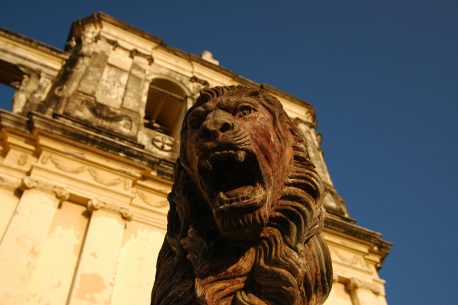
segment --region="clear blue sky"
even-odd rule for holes
[[[458,212],[458,145],[457,141],[458,95],[458,0],[422,0],[346,1],[338,0],[288,1],[199,1],[26,1],[4,1],[0,11],[0,26],[57,47],[63,47],[72,21],[86,16],[95,11],[102,11],[164,39],[166,43],[188,52],[199,54],[209,48],[224,67],[253,80],[267,83],[313,103],[317,110],[320,130],[324,137],[323,146],[327,162],[337,189],[344,198],[352,216],[361,225],[383,233],[395,245],[380,272],[386,281],[388,304],[442,305],[457,304],[456,291],[458,268],[458,232],[456,220]]]

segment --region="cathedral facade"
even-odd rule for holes
[[[325,184],[324,204],[327,211],[324,234],[331,252],[334,272],[333,287],[326,305],[386,305],[384,282],[377,273],[391,247],[378,233],[357,225],[332,183],[320,146],[320,136],[317,132],[314,108],[308,103],[266,84],[258,84],[224,68],[206,51],[200,56],[189,54],[165,44],[161,39],[101,13],[73,22],[65,50],[56,49],[4,29],[0,29],[0,83],[16,88],[11,112],[0,109],[0,303],[6,305],[21,304],[86,305],[93,304],[149,304],[155,273],[156,259],[166,231],[168,202],[166,197],[171,188],[174,162],[178,155],[181,122],[187,109],[192,105],[202,89],[215,86],[239,85],[262,88],[281,101],[285,110],[307,139],[309,154]]]

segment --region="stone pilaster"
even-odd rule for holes
[[[140,112],[141,119],[143,118],[146,101],[146,94],[143,94],[145,86],[147,87],[149,86],[149,82],[146,76],[146,74],[152,62],[152,58],[149,60],[142,54],[135,50],[130,52],[132,59],[132,63],[128,78],[127,85],[122,104],[123,108],[129,109],[133,111]]]
[[[30,283],[31,277],[37,265],[37,257],[44,247],[59,201],[59,199],[53,193],[34,188],[35,183],[31,178],[25,181],[24,188],[31,188],[25,190],[16,209],[15,214],[4,235],[0,245],[0,284],[0,299],[3,305],[10,305],[23,304],[26,296],[26,288]]]
[[[78,90],[90,96],[95,96],[98,86],[104,71],[104,69],[108,61],[109,55],[112,49],[112,46],[104,40],[98,40],[96,50],[92,54],[83,76],[81,80],[79,85]]]
[[[122,243],[125,224],[123,219],[120,216],[104,210],[99,210],[100,206],[95,202],[89,202],[88,207],[92,212],[92,214],[83,249],[76,274],[73,288],[71,292],[69,305],[109,304],[111,299],[113,287],[115,282],[118,260]],[[107,235],[105,232],[111,232]]]

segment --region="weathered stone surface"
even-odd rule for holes
[[[285,112],[277,99],[261,89],[232,86],[204,90],[194,105],[188,112],[181,132],[181,153],[175,169],[175,181],[169,198],[170,206],[167,234],[158,259],[156,278],[152,296],[152,304],[206,304],[301,305],[322,304],[331,290],[332,280],[331,259],[326,245],[321,236],[324,218],[322,203],[323,184],[308,156],[305,141]]]

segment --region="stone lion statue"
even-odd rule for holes
[[[305,140],[284,111],[280,102],[263,90],[236,86],[209,88],[203,91],[193,107],[187,113],[181,132],[181,147],[180,156],[176,164],[174,185],[168,198],[170,203],[167,232],[158,260],[156,277],[152,295],[152,305],[182,305],[186,304],[223,305],[310,305],[323,304],[332,286],[332,270],[330,256],[327,246],[320,234],[324,219],[324,210],[322,206],[322,183],[308,157]]]

